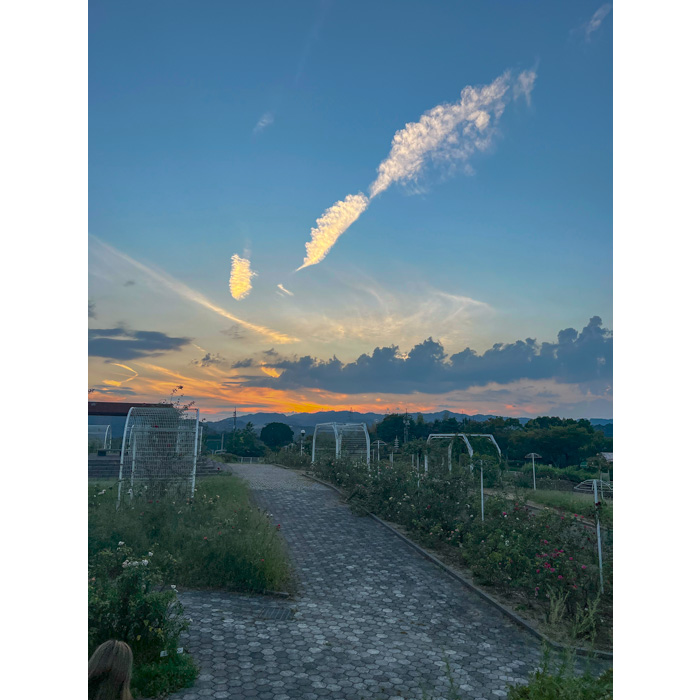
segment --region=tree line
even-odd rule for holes
[[[393,414],[386,415],[381,421],[369,427],[372,441],[379,439],[391,445],[397,440],[402,447],[407,436],[409,443],[426,440],[431,433],[492,434],[500,446],[504,460],[510,461],[524,461],[526,454],[534,452],[542,456],[540,464],[551,464],[559,468],[578,465],[602,452],[613,452],[613,439],[605,435],[607,426],[593,426],[589,420],[583,419],[576,420],[542,415],[523,424],[515,418],[494,417],[483,421],[474,421],[468,417],[458,420],[446,413],[439,419],[427,422],[419,412],[416,417]],[[224,434],[223,448],[227,453],[247,457],[262,457],[267,448],[275,450],[293,442],[294,436],[292,428],[282,422],[272,422],[263,427],[258,436],[252,423],[248,422],[244,428]],[[211,438],[215,434],[210,432],[206,435]]]

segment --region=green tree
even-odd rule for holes
[[[294,435],[292,429],[286,424],[279,422],[272,422],[263,427],[260,434],[260,440],[271,449],[277,449],[292,442]]]
[[[377,424],[377,428],[376,432],[378,437],[389,444],[393,444],[396,437],[398,437],[400,444],[404,444],[404,415],[398,414],[391,414],[385,416],[381,422]],[[409,425],[408,436],[410,441],[414,437],[415,429],[415,423],[411,417],[409,417]]]
[[[237,456],[250,457],[258,457],[264,455],[265,451],[265,446],[258,438],[256,434],[252,423],[248,422],[244,428],[226,436],[225,441],[225,447],[226,451]]]

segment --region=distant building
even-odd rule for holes
[[[611,464],[613,463],[613,453],[611,452],[601,452],[600,455],[605,461]]]
[[[98,402],[88,401],[88,425],[110,425],[113,448],[120,449],[125,425],[128,412],[131,407],[153,407],[162,406],[162,403],[136,403],[114,402]]]

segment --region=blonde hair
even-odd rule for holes
[[[130,685],[133,660],[133,652],[127,643],[114,640],[109,640],[98,647],[89,659],[88,668],[89,700],[132,700]]]

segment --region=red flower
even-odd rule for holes
[[[207,540],[208,538],[206,536],[202,539]]]

